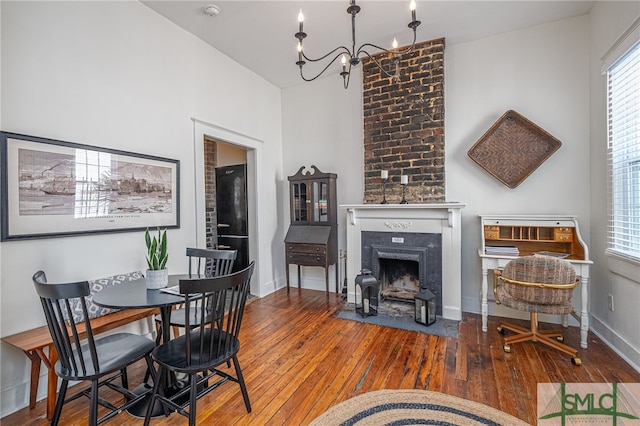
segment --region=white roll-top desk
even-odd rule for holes
[[[580,322],[581,336],[581,348],[587,348],[587,337],[589,324],[588,305],[589,290],[588,286],[590,265],[594,262],[589,260],[588,249],[581,236],[576,216],[526,215],[480,215],[481,223],[481,246],[478,252],[482,262],[482,298],[481,302],[482,324],[482,331],[487,332],[488,306],[488,271],[502,268],[511,260],[519,256],[525,256],[543,252],[565,258],[572,263],[580,280],[581,302],[581,313],[573,316]],[[568,326],[568,319],[565,315],[563,319],[563,325]]]

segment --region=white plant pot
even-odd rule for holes
[[[146,283],[147,289],[159,289],[167,287],[168,283],[168,270],[167,268],[160,270],[146,270]]]

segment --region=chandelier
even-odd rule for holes
[[[411,0],[410,5],[411,17],[411,21],[407,26],[413,30],[413,41],[411,45],[403,50],[397,50],[397,40],[394,38],[391,50],[369,43],[363,43],[356,51],[356,31],[355,27],[356,15],[360,12],[361,8],[356,4],[356,0],[350,0],[350,4],[346,11],[351,15],[351,26],[352,44],[351,49],[344,46],[339,46],[319,58],[313,59],[306,55],[303,48],[303,40],[308,36],[303,30],[304,16],[301,9],[298,15],[299,27],[299,31],[295,34],[295,38],[298,39],[298,60],[296,64],[300,69],[301,78],[305,81],[309,82],[314,80],[321,76],[340,56],[343,70],[339,73],[343,78],[344,89],[348,88],[351,72],[351,68],[357,66],[360,62],[360,56],[365,55],[379,68],[382,73],[388,77],[397,79],[397,68],[400,56],[407,53],[411,52],[414,48],[416,40],[416,28],[422,23],[416,19],[416,5],[415,0]],[[372,48],[394,55],[395,72],[391,73],[385,70],[380,62],[379,62],[365,49]],[[318,74],[311,78],[304,77],[303,68],[307,61],[312,62],[318,62],[323,61],[331,56],[332,58]]]

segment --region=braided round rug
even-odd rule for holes
[[[517,426],[529,424],[510,415],[486,405],[437,392],[418,390],[382,390],[370,392],[349,399],[332,407],[312,422],[311,426],[355,425],[359,426],[406,425],[459,425],[463,426],[480,425],[494,425]]]

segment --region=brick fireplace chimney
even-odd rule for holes
[[[364,160],[365,186],[364,203],[380,203],[382,199],[380,174],[382,170],[387,170],[389,177],[386,193],[387,200],[391,203],[401,202],[400,175],[408,175],[406,198],[410,204],[441,202],[445,201],[444,126],[444,56],[445,40],[443,38],[417,44],[412,52],[401,57],[398,64],[398,78],[390,78],[380,72],[370,59],[363,59]],[[394,70],[394,57],[388,54],[382,53],[374,56],[386,70]]]

